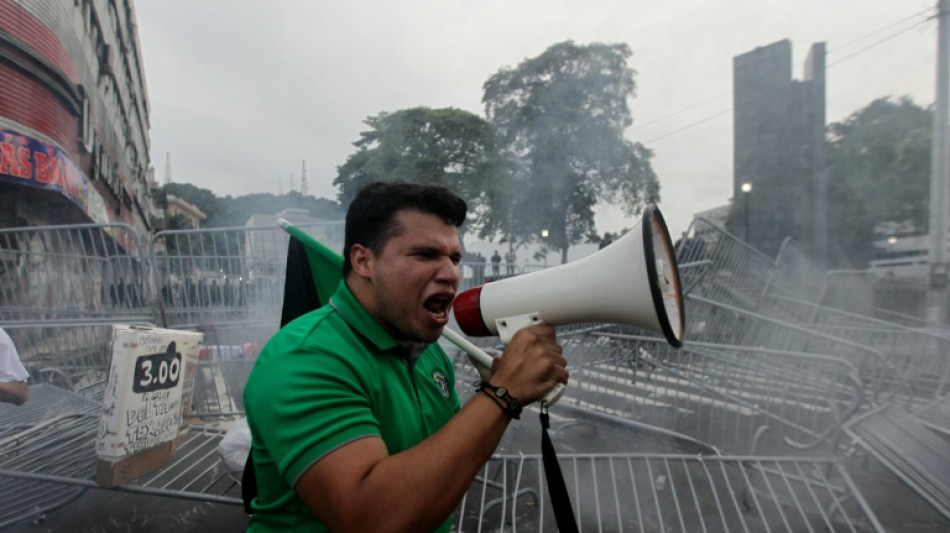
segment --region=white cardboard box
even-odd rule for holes
[[[190,412],[190,404],[200,348],[204,334],[199,332],[121,325],[114,325],[111,344],[112,358],[98,434],[97,451],[100,459],[113,461],[138,454],[173,441],[187,430],[185,421]]]

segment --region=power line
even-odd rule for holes
[[[631,132],[641,129],[653,124],[664,121],[707,104],[718,100],[726,96],[731,96],[732,90],[718,95],[698,103],[650,121],[642,123],[630,129]]]
[[[828,63],[826,68],[833,66],[853,57],[869,50],[900,35],[929,23],[929,19],[926,19],[892,34],[884,38],[839,59],[833,62]]]
[[[826,64],[826,69],[850,59],[899,36],[911,30],[926,25],[931,19],[927,18],[891,34],[833,62]],[[845,43],[828,52],[829,55],[840,50],[871,37],[924,14],[930,13],[933,9],[929,8],[861,36]],[[647,122],[631,129],[631,133],[650,125],[665,121],[734,93],[730,91],[678,110],[672,113]],[[709,121],[732,111],[733,107],[728,108],[645,142],[647,144],[661,140]]]
[[[722,111],[721,111],[675,130],[645,142],[645,144],[649,144],[681,132],[701,124],[730,112],[734,109],[731,107]]]
[[[907,21],[932,12],[934,8],[928,8],[918,12],[873,31],[853,39],[837,46],[833,51],[837,52],[850,46],[894,27]]]

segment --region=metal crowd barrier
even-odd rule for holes
[[[765,346],[836,355],[853,363],[868,391],[869,405],[852,413],[856,418],[842,417],[847,433],[858,452],[875,458],[944,516],[950,518],[950,488],[945,481],[950,465],[946,459],[950,449],[938,435],[950,433],[950,424],[942,414],[950,378],[949,346],[950,335],[945,325],[938,325],[875,307],[876,289],[865,273],[826,273],[818,269],[794,242],[785,241],[773,266],[746,249],[743,254],[737,239],[703,225],[701,220],[696,225],[714,246],[703,258],[710,260],[709,271],[695,291],[690,290],[686,319],[691,328],[709,329],[717,343],[726,337],[748,346]],[[850,292],[834,284],[843,278],[850,283]],[[741,281],[731,274],[736,271],[748,274]]]
[[[791,532],[814,531],[885,531],[846,470],[832,460],[758,456],[712,456],[645,454],[560,454],[559,460],[579,529],[592,532],[657,531],[776,531]],[[534,455],[494,456],[485,466],[481,477],[489,481],[472,486],[452,519],[456,531],[557,531],[553,511],[544,496],[545,484],[541,457]]]
[[[52,321],[43,321],[7,323],[2,324],[17,348],[21,361],[30,373],[32,382],[51,383],[71,391],[91,386],[106,380],[110,363],[112,323],[100,321]],[[146,321],[125,321],[121,323],[148,326],[153,324]]]
[[[0,229],[0,322],[39,321],[110,319],[150,319],[152,309],[152,280],[145,242],[130,226],[122,224],[100,225],[40,226]]]
[[[839,310],[783,296],[769,295],[763,301],[762,312],[772,317],[778,317],[809,329],[873,348],[885,355],[891,369],[897,372],[900,380],[908,386],[902,388],[903,394],[895,398],[909,409],[950,393],[950,336]]]
[[[946,519],[950,520],[950,442],[927,427],[925,423],[895,404],[885,404],[847,423],[844,428],[863,451],[878,460],[937,510]]]
[[[30,386],[31,399],[21,408],[0,404],[0,476],[5,478],[0,494],[0,529],[26,521],[42,519],[43,515],[69,504],[90,488],[95,488],[96,442],[102,405],[102,397],[90,398],[47,384]],[[224,430],[193,425],[187,439],[176,452],[174,459],[157,472],[120,487],[121,491],[239,505],[241,501],[239,484],[229,474],[221,462],[216,449]]]
[[[808,327],[734,307],[694,295],[686,297],[688,331],[685,337],[695,342],[754,347],[824,355],[841,358],[851,364],[856,369],[865,389],[867,398],[875,403],[889,400],[896,395],[905,394],[909,386],[893,362],[881,351],[865,344],[845,339]]]
[[[691,234],[678,249],[678,260],[685,265],[687,289],[691,271],[702,261],[709,261],[700,284],[690,295],[736,308],[836,337],[879,351],[888,359],[887,368],[898,373],[891,379],[893,388],[902,389],[900,400],[912,406],[947,393],[950,367],[947,360],[950,353],[950,335],[945,327],[928,329],[902,325],[903,320],[890,313],[873,309],[873,300],[867,278],[850,273],[847,278],[867,289],[859,295],[865,302],[857,307],[871,310],[872,315],[888,316],[894,320],[886,320],[822,305],[827,300],[835,300],[846,306],[845,297],[830,289],[829,278],[841,278],[843,273],[832,276],[817,268],[797,244],[788,239],[783,243],[777,258],[773,261],[755,251],[721,228],[701,219],[695,219],[690,228]],[[691,316],[686,322],[695,323]]]
[[[170,327],[193,329],[205,325],[225,325],[248,321],[279,320],[282,304],[289,235],[278,226],[270,227],[247,227],[165,231],[156,233],[151,242],[150,249],[153,259],[159,296],[158,303],[164,323]]]
[[[798,244],[787,237],[783,242],[775,260],[775,272],[764,294],[778,294],[793,295],[798,299],[814,303],[820,303],[825,297],[828,287],[828,280],[826,272],[816,266]]]
[[[561,404],[551,409],[557,445],[566,451],[561,460],[583,530],[665,529],[790,530],[830,528],[881,529],[858,491],[829,455],[836,451],[837,425],[862,404],[864,387],[873,399],[902,385],[881,353],[867,346],[756,313],[747,306],[761,302],[776,264],[720,230],[701,227],[702,220],[692,226],[692,239],[677,246],[681,264],[692,264],[687,315],[689,345],[673,352],[661,341],[632,331],[595,325],[565,328],[560,332],[575,375]],[[15,229],[0,261],[4,267],[25,267],[30,286],[5,282],[1,321],[27,345],[24,360],[35,368],[59,368],[64,376],[62,393],[88,399],[102,393],[92,375],[109,364],[103,343],[109,324],[133,319],[169,327],[203,331],[206,336],[192,403],[192,439],[162,471],[119,489],[236,505],[237,488],[213,451],[229,421],[243,415],[243,386],[257,350],[277,330],[283,294],[287,237],[279,228],[235,228],[160,232],[145,246],[133,237],[112,240],[125,246],[81,245],[101,234],[116,235],[125,228],[87,227],[74,237],[68,228]],[[520,522],[528,530],[549,530],[554,526],[544,500],[536,449],[539,429],[523,420],[507,433],[498,452],[475,483],[455,517],[458,530],[503,529]],[[0,462],[0,476],[30,482],[90,488],[92,479],[83,471],[61,472],[14,462]],[[39,265],[57,262],[45,242],[60,242],[62,265],[80,265],[77,272],[90,273],[84,288],[39,288]],[[95,435],[74,422],[61,427],[37,420],[19,429],[41,435],[52,447],[75,431],[92,444]],[[464,356],[457,356],[457,382],[463,401],[471,394],[475,373]],[[728,453],[788,453],[798,458],[721,455]],[[135,306],[127,286],[120,296],[117,273],[122,272],[122,286],[135,281]],[[31,510],[23,507],[12,520],[28,520]],[[30,453],[12,442],[0,441],[14,452]],[[497,339],[477,339],[484,347],[497,347]],[[69,413],[56,407],[48,412],[55,417]],[[93,464],[76,453],[77,466]],[[462,283],[477,284],[476,271]],[[70,279],[72,268],[57,274]]]
[[[730,453],[757,454],[800,454],[806,450],[834,455],[841,422],[857,411],[865,400],[863,386],[853,365],[839,357],[759,347],[688,342],[680,349],[673,349],[663,340],[622,333],[596,332],[591,336],[610,339],[618,345],[614,350],[629,357],[580,367],[572,371],[572,380],[578,384],[564,400],[588,411],[602,412],[684,434]]]
[[[703,218],[695,218],[684,236],[675,243],[677,262],[682,268],[684,276],[683,282],[689,294],[696,294],[712,300],[747,309],[753,309],[768,287],[775,270],[775,261],[730,234],[723,228]]]
[[[52,385],[41,384],[30,387],[30,400],[21,407],[0,403],[0,475],[6,479],[0,485],[0,529],[22,522],[40,518],[43,514],[59,508],[80,497],[86,488],[60,484],[57,479],[90,479],[95,473],[95,441],[102,404]],[[45,476],[51,479],[23,477],[28,475]]]
[[[692,453],[803,453],[835,455],[841,423],[859,410],[864,402],[864,387],[856,368],[845,358],[773,348],[691,342],[675,350],[662,339],[629,333],[629,329],[603,326],[584,328],[566,328],[558,334],[571,370],[570,384],[550,413],[561,416],[566,427],[554,428],[561,433],[574,424],[606,425],[648,441],[635,447],[640,451],[650,449],[665,453],[681,451]],[[475,371],[460,364],[457,374],[474,380]],[[644,448],[652,443],[660,447]]]
[[[948,395],[933,401],[912,411],[912,415],[932,430],[950,437],[950,395]]]

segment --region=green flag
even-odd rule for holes
[[[343,258],[299,228],[280,218],[278,223],[291,237],[288,248],[284,294],[281,322],[281,327],[301,315],[325,305],[343,278]]]

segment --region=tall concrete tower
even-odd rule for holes
[[[791,237],[808,251],[818,263],[823,263],[825,243],[825,161],[824,144],[825,118],[825,43],[817,43],[811,46],[802,81],[794,79],[792,73],[792,43],[784,40],[751,51],[734,58],[734,201],[732,217],[734,232],[766,255],[775,256],[784,238]],[[747,235],[735,228],[749,228]]]

